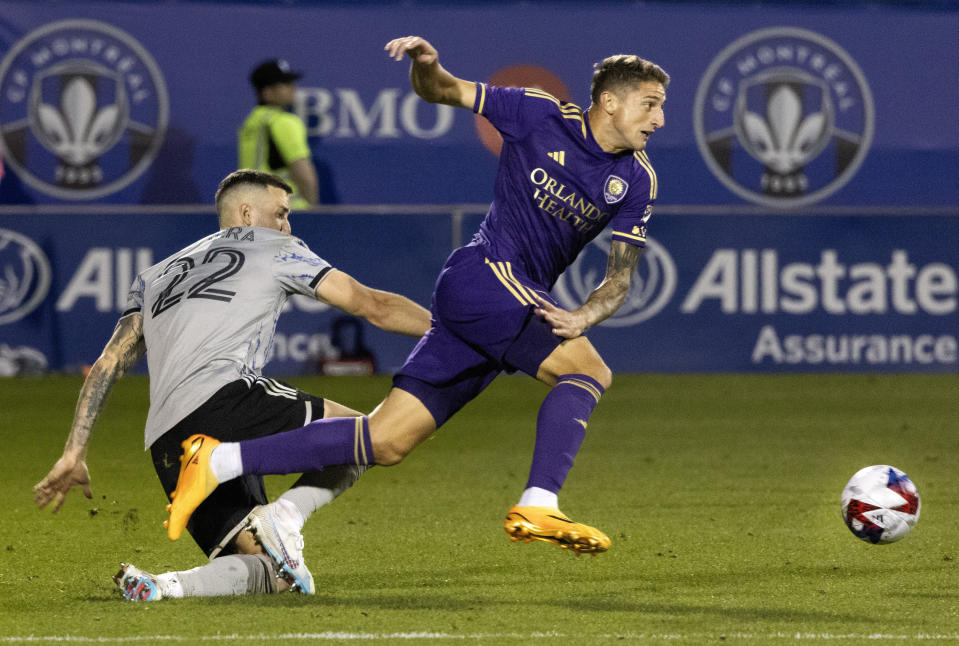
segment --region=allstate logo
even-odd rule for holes
[[[51,279],[51,271],[49,262],[44,252],[30,238],[6,229],[0,229],[0,324],[14,322],[26,316],[38,307],[46,297],[49,291]]]
[[[51,23],[35,30],[16,43],[0,64],[0,133],[5,160],[31,187],[60,199],[95,199],[115,192],[130,184],[152,163],[162,143],[168,120],[169,105],[165,83],[156,63],[146,50],[126,32],[100,21],[76,19]]]
[[[816,32],[790,27],[760,29],[736,40],[713,60],[699,84],[694,107],[694,128],[699,149],[711,171],[730,190],[748,200],[762,205],[783,208],[797,207],[821,201],[846,184],[856,174],[871,144],[874,128],[874,105],[868,83],[855,61],[834,42]]]
[[[623,304],[615,314],[599,325],[609,327],[627,327],[652,318],[668,304],[676,288],[677,274],[675,263],[666,249],[654,240],[647,238],[646,247],[631,281],[630,289]],[[606,230],[591,242],[559,278],[554,288],[553,293],[561,305],[568,309],[578,309],[603,279],[611,243],[611,231]]]

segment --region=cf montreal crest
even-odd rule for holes
[[[164,81],[153,58],[129,34],[100,21],[76,19],[51,23],[35,30],[16,43],[0,65],[0,135],[5,160],[25,183],[44,193],[62,199],[95,199],[118,191],[138,177],[152,162],[163,140],[168,118],[168,99]]]
[[[22,319],[38,307],[46,297],[49,291],[51,280],[51,271],[48,257],[33,240],[16,232],[0,228],[0,325]]]
[[[630,289],[623,304],[615,314],[599,325],[607,327],[627,327],[652,318],[668,304],[675,290],[677,282],[677,272],[675,264],[668,251],[654,240],[647,238],[646,247],[631,281]],[[607,229],[594,239],[558,279],[553,291],[558,301],[564,308],[573,309],[579,308],[604,278],[611,242],[612,231]]]
[[[857,63],[834,42],[815,32],[791,27],[766,28],[745,35],[724,49],[712,62],[699,84],[694,109],[694,126],[699,149],[711,171],[729,189],[747,200],[767,206],[789,208],[815,203],[834,193],[851,179],[861,165],[872,140],[874,125],[873,101],[868,85]]]

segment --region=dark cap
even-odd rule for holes
[[[288,62],[281,59],[272,59],[264,62],[257,66],[250,74],[250,81],[256,90],[260,90],[271,85],[278,83],[287,83],[292,82],[302,77],[302,73],[291,70]]]

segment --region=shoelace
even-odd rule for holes
[[[289,547],[283,540],[283,535],[275,519],[271,519],[271,523],[273,532],[276,536],[284,553],[282,557],[287,560],[287,564],[293,567],[299,567],[299,561],[302,557],[302,551],[304,547],[304,540],[301,533],[297,532],[289,534],[292,538],[294,545],[294,549],[298,552],[291,555]]]
[[[292,531],[288,526],[287,533],[293,537],[294,548],[300,552],[304,549],[304,540],[302,534],[298,531]],[[280,529],[280,523],[275,523],[274,528],[278,536],[282,536]],[[280,514],[276,514],[275,518],[280,519]]]

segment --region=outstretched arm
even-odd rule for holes
[[[372,324],[385,330],[416,337],[422,336],[430,328],[430,316],[429,311],[407,298],[395,293],[374,289],[364,285],[345,272],[333,269],[318,285],[315,292],[316,298],[350,314],[364,318]]]
[[[55,514],[62,505],[69,490],[75,486],[81,486],[86,497],[91,499],[90,479],[85,460],[89,438],[94,424],[114,383],[145,353],[142,315],[135,313],[122,318],[118,323],[111,338],[100,356],[93,365],[81,389],[71,430],[62,455],[44,479],[34,486],[34,501],[42,509],[52,501],[54,505],[52,510]]]
[[[412,87],[421,98],[432,103],[440,103],[457,107],[472,109],[475,101],[476,91],[475,83],[455,77],[442,67],[438,60],[438,52],[429,42],[419,36],[409,36],[391,40],[384,48],[395,61],[402,61],[404,54],[412,59],[410,74]]]
[[[553,326],[553,333],[566,338],[574,338],[581,335],[589,328],[605,320],[617,311],[624,301],[630,286],[632,276],[642,253],[642,248],[619,241],[613,241],[611,245],[605,278],[579,309],[571,311],[565,310],[537,297],[540,305],[534,312]]]

